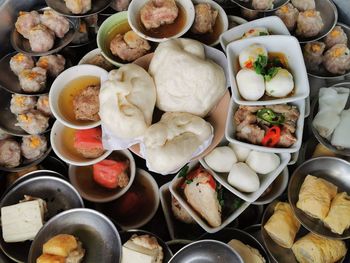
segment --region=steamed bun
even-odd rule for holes
[[[233,165],[228,176],[228,183],[240,191],[250,193],[255,191],[259,189],[260,185],[259,177],[258,176],[246,163],[238,162]]]
[[[221,146],[223,147],[217,147],[206,156],[204,158],[205,161],[210,168],[216,172],[228,172],[230,171],[233,164],[237,162],[237,158],[234,152],[230,147],[226,146]]]
[[[205,57],[204,46],[198,41],[187,39],[171,39],[159,44],[155,52],[149,68],[149,72],[154,79],[157,91],[157,107],[163,111],[180,112],[186,112],[203,117],[213,108],[224,94],[226,90],[226,80],[223,68]]]
[[[276,75],[270,80],[266,82],[266,93],[270,96],[280,98],[280,97],[284,97],[291,93],[294,87],[294,83],[292,74],[287,70],[282,68],[278,68],[277,71]]]
[[[106,128],[118,138],[127,139],[135,138],[143,135],[148,127],[151,125],[153,112],[156,100],[156,90],[151,76],[142,68],[134,64],[128,64],[116,70],[112,70],[109,74],[109,80],[102,83],[99,97],[100,103],[100,110],[99,114],[101,119],[102,125]]]
[[[244,68],[246,69],[241,69],[236,76],[237,84],[240,95],[246,100],[255,101],[259,100],[264,94],[265,92],[265,84],[264,77],[261,75],[256,73],[255,70]]]
[[[204,151],[211,142],[212,139],[213,129],[210,123],[199,117],[188,113],[183,113],[165,112],[159,122],[154,124],[148,128],[145,134],[143,142],[144,152],[148,168],[153,171],[164,174],[173,172],[181,167],[189,161],[195,155],[197,155]]]
[[[229,143],[229,147],[231,147],[235,153],[236,156],[239,162],[245,162],[248,156],[251,151],[251,149],[247,147],[242,146],[238,144]]]
[[[274,153],[261,152],[255,151],[251,151],[248,156],[246,160],[246,164],[257,173],[262,174],[267,174],[275,170],[280,164],[280,160],[279,156]]]

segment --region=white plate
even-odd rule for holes
[[[304,99],[297,101],[295,101],[288,104],[297,106],[300,114],[299,118],[297,122],[296,132],[295,133],[297,140],[292,146],[288,148],[284,148],[268,147],[257,145],[250,143],[241,141],[235,138],[235,134],[236,128],[234,122],[234,115],[239,106],[231,97],[231,101],[227,119],[225,132],[225,136],[228,141],[232,143],[238,144],[252,149],[253,150],[261,151],[265,152],[284,153],[293,153],[299,151],[301,146],[302,142],[303,131],[305,118],[304,119],[305,107],[305,101]]]
[[[179,178],[177,174],[171,182],[170,187],[170,191],[183,207],[194,219],[204,230],[210,233],[214,233],[217,232],[225,227],[229,224],[241,214],[250,204],[251,203],[246,202],[242,203],[240,207],[237,209],[230,215],[227,218],[223,219],[222,224],[218,227],[213,227],[209,225],[205,219],[204,219],[190,206],[181,193],[178,192],[179,183],[182,182],[183,178]],[[195,167],[198,165],[199,161],[194,161],[189,164],[189,170],[187,171],[190,171]]]
[[[275,16],[269,16],[271,17],[267,17],[255,20],[252,21],[235,27],[223,33],[220,37],[220,42],[223,49],[224,50],[225,50],[227,45],[231,42],[241,39],[245,32],[258,27],[262,27],[266,28],[271,35],[290,35],[290,33],[287,28],[283,22],[279,17]]]
[[[310,91],[307,73],[300,45],[296,38],[292,36],[271,35],[269,36],[264,36],[239,40],[229,44],[226,49],[226,53],[228,57],[228,62],[231,88],[232,92],[232,96],[235,101],[236,102],[243,105],[267,105],[285,103],[304,99],[309,96]],[[243,99],[240,95],[236,81],[236,76],[240,68],[237,62],[239,55],[243,49],[253,44],[263,44],[269,52],[275,52],[284,54],[287,60],[289,70],[293,76],[295,85],[294,92],[292,96],[285,98],[279,98],[263,101],[248,101]]]

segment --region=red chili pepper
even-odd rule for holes
[[[253,62],[250,60],[245,63],[245,67],[250,69],[253,68]]]
[[[280,127],[276,126],[272,126],[272,127],[268,129],[262,141],[262,145],[268,147],[275,147],[278,143],[280,141],[281,135],[281,131]]]

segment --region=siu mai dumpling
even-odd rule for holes
[[[299,194],[299,198],[296,206],[310,216],[316,218],[323,220],[325,219],[329,211],[332,199],[336,196],[337,192],[337,187],[331,183],[321,178],[316,177],[311,175],[307,175],[301,187]]]
[[[342,235],[345,230],[349,228],[350,224],[350,197],[344,192],[340,193],[338,193],[334,199],[333,199],[330,210],[327,216],[324,221],[324,222],[331,230],[333,232]]]
[[[344,241],[324,238],[311,233],[310,233],[300,239],[293,245],[292,250],[296,258],[299,263],[332,263],[337,262],[346,255],[347,249]]]
[[[285,248],[291,248],[294,242],[295,237],[300,227],[300,223],[295,217],[292,210],[290,204],[283,202],[278,202],[274,209],[274,213],[267,222],[264,226],[264,228],[267,232],[270,237],[279,245]]]

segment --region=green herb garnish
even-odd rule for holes
[[[265,67],[266,67],[268,61],[268,57],[263,55],[259,55],[256,61],[255,61],[253,65],[254,69],[255,70],[257,74],[264,75],[265,71]]]
[[[186,179],[185,182],[186,184],[190,184],[194,181],[191,179]]]
[[[264,36],[269,35],[267,32],[259,32],[259,36]]]
[[[270,68],[264,76],[264,78],[266,81],[270,81],[278,72],[280,68],[278,67],[273,67],[271,68]]]
[[[225,202],[224,201],[223,194],[223,190],[222,186],[217,184],[216,190],[217,194],[217,198],[219,202],[220,206],[222,206],[223,207]]]
[[[243,203],[243,200],[238,198],[235,198],[232,203],[231,206],[233,210],[237,210]]]
[[[187,165],[185,165],[180,171],[178,175],[178,178],[186,178],[186,176],[188,172],[189,166]]]

